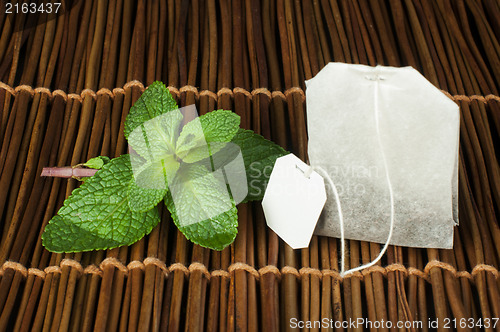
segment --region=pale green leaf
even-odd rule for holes
[[[207,248],[215,250],[222,250],[232,243],[236,237],[238,231],[237,210],[234,205],[228,210],[212,218],[193,224],[184,226],[179,223],[179,219],[177,215],[176,208],[169,192],[164,200],[167,207],[171,213],[172,219],[178,228],[186,237],[186,238],[194,243]]]
[[[221,143],[230,141],[238,131],[240,122],[240,117],[231,111],[225,110],[217,110],[208,113],[198,118],[191,121],[184,126],[177,142],[176,154],[185,162],[192,163],[207,158],[224,147]]]
[[[174,175],[179,167],[179,163],[177,156],[175,156],[175,141],[178,136],[179,129],[182,119],[182,114],[177,110],[161,115],[138,126],[129,136],[129,145],[131,149],[131,162],[135,180],[138,187],[149,189],[166,189],[169,182],[173,180]]]
[[[124,133],[125,137],[128,139],[129,134],[136,128],[145,122],[173,110],[178,108],[174,99],[168,90],[162,82],[156,81],[149,86],[131,108],[125,122]]]
[[[213,173],[203,166],[194,164],[183,164],[177,173],[173,181],[169,186],[169,191],[176,207],[179,224],[184,225],[194,224],[206,219],[212,218],[230,209],[232,204],[222,172],[218,171]]]
[[[88,168],[95,169],[101,169],[104,165],[110,161],[110,158],[106,156],[100,156],[92,158],[82,165]]]
[[[139,125],[129,134],[128,139],[129,146],[139,155],[149,161],[153,161],[161,159],[166,155],[175,155],[175,143],[179,135],[180,128],[183,118],[182,114],[179,110],[175,110],[168,113],[160,115]]]
[[[181,232],[192,242],[211,249],[221,250],[234,241],[237,233],[237,211],[233,201],[229,196],[224,180],[221,173],[210,173],[204,166],[184,164],[165,198],[165,202],[172,215],[172,219]]]
[[[183,128],[180,134],[176,144],[176,155],[180,158],[185,162],[192,162],[206,158],[210,155],[208,146],[202,128],[201,123],[199,118],[195,118],[186,124]]]

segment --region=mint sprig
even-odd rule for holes
[[[163,83],[155,82],[149,87],[131,108],[125,122],[124,133],[129,142],[132,155],[126,155],[110,160],[106,157],[94,157],[83,166],[98,169],[96,174],[88,179],[67,198],[56,216],[51,219],[42,236],[42,243],[51,252],[73,252],[106,249],[132,244],[151,232],[159,221],[157,206],[163,200],[179,230],[192,242],[211,249],[222,250],[234,241],[237,234],[237,209],[231,195],[230,186],[220,181],[220,171],[240,152],[243,158],[248,190],[245,202],[262,199],[275,159],[288,153],[277,145],[250,131],[239,128],[240,117],[231,111],[221,110],[210,112],[183,125],[184,119],[175,101]]]
[[[56,216],[50,221],[42,235],[43,244],[49,250],[55,252],[75,252],[113,248],[124,245],[129,245],[141,239],[144,235],[149,233],[158,223],[160,219],[157,209],[152,209],[146,212],[133,212],[129,209],[127,191],[129,182],[132,177],[132,171],[128,154],[113,159],[94,175],[87,180],[67,198]]]

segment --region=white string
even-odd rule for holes
[[[334,194],[338,212],[340,225],[341,241],[341,269],[340,274],[343,278],[345,267],[345,246],[344,225],[343,216],[341,206],[339,195],[336,187],[334,183],[328,174],[324,169],[319,166],[313,166],[308,169],[312,171],[313,169],[322,173],[329,183],[331,187]]]
[[[394,225],[394,197],[392,185],[390,180],[387,162],[381,139],[380,129],[379,122],[379,104],[378,100],[379,92],[379,80],[384,78],[382,78],[377,75],[375,79],[374,90],[374,107],[376,127],[377,136],[379,147],[381,151],[385,172],[386,177],[389,190],[391,207],[390,226],[389,234],[384,246],[377,257],[371,262],[349,270],[345,272],[343,276],[359,271],[372,266],[376,264],[383,256],[387,250],[392,237]]]
[[[387,250],[392,237],[394,225],[394,197],[392,185],[390,180],[387,162],[381,139],[379,123],[379,109],[378,105],[379,83],[379,79],[384,79],[378,76],[375,79],[367,78],[375,81],[374,90],[374,107],[376,127],[378,142],[381,152],[388,186],[389,190],[391,207],[390,226],[388,237],[382,249],[377,257],[371,262],[349,270],[345,271],[345,246],[344,223],[340,200],[337,189],[331,178],[325,170],[318,166],[312,166],[307,171],[309,176],[313,169],[320,171],[325,176],[331,187],[334,194],[338,209],[341,239],[341,267],[340,276],[342,277],[375,265],[383,256]]]

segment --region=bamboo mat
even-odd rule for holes
[[[28,28],[21,14],[12,21],[0,12],[0,331],[236,331],[265,331],[292,330],[291,320],[318,321],[325,318],[340,322],[364,318],[372,322],[424,322],[408,330],[436,330],[427,324],[439,318],[443,332],[446,319],[482,319],[500,317],[500,231],[498,221],[500,210],[500,99],[498,95],[500,71],[500,6],[497,0],[392,0],[388,1],[342,0],[291,1],[287,0],[155,1],[91,0],[78,2],[69,12],[49,20],[40,14],[38,25]],[[293,250],[268,229],[258,202],[239,206],[239,234],[234,244],[220,253],[190,244],[175,228],[165,207],[161,212],[162,222],[148,237],[131,246],[107,251],[71,254],[52,254],[43,249],[40,238],[42,230],[78,182],[38,177],[43,166],[75,165],[97,155],[117,156],[127,151],[122,126],[128,110],[146,86],[156,80],[164,81],[181,106],[195,103],[202,114],[217,108],[232,109],[242,117],[242,126],[252,129],[306,159],[306,134],[304,83],[330,61],[415,67],[460,106],[460,226],[456,228],[454,250],[442,250],[390,247],[381,264],[341,280],[338,271],[339,240],[314,236],[309,249]],[[378,256],[379,244],[347,240],[350,266],[357,266]],[[475,327],[460,330],[500,330],[500,322],[495,328]],[[363,330],[363,326],[344,330]]]

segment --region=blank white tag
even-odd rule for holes
[[[304,248],[308,247],[310,241],[317,222],[326,201],[326,192],[323,178],[317,173],[311,170],[310,167],[293,154],[289,154],[277,159],[270,177],[262,202],[264,212],[268,226],[289,245],[294,249]]]

